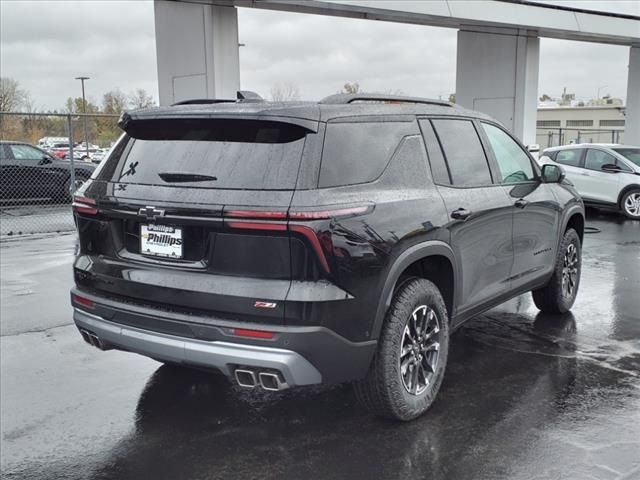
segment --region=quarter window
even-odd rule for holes
[[[438,119],[432,121],[444,152],[453,184],[460,186],[476,186],[493,184],[486,156],[478,135],[472,122],[467,120]]]
[[[323,188],[371,182],[380,176],[386,167],[403,137],[415,132],[415,124],[410,122],[336,122],[327,124],[319,181],[319,187]]]
[[[487,136],[497,162],[502,178],[502,183],[508,184],[531,181],[535,179],[534,172],[529,157],[519,145],[506,133],[499,128],[490,124],[482,123],[482,126]]]
[[[562,150],[558,151],[555,160],[558,163],[570,166],[579,167],[581,159],[582,154],[582,150],[578,149],[570,149],[568,150]]]

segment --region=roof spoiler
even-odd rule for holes
[[[236,99],[189,99],[177,102],[170,106],[189,105],[196,105],[200,104],[204,105],[209,104],[228,103],[245,102],[263,102],[265,101],[260,95],[255,92],[251,91],[241,91],[237,91]]]

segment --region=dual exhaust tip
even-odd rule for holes
[[[95,334],[87,330],[83,329],[79,329],[82,336],[85,341],[91,345],[101,350],[109,350],[113,348],[113,346],[103,341]]]
[[[282,378],[280,372],[266,371],[256,371],[248,369],[236,369],[234,372],[235,378],[239,386],[246,388],[252,388],[259,386],[265,390],[270,391],[280,391],[289,388],[289,386]]]

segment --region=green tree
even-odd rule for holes
[[[127,107],[127,98],[124,93],[118,89],[107,92],[103,95],[102,106],[102,113],[115,114],[120,115]]]

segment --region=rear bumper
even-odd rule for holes
[[[257,324],[240,321],[233,321],[167,311],[115,300],[74,288],[71,295],[79,295],[92,301],[94,305],[89,309],[81,304],[74,303],[74,321],[78,327],[96,335],[103,341],[118,349],[134,352],[160,360],[216,368],[230,377],[237,366],[281,371],[288,386],[324,383],[337,383],[361,379],[366,375],[377,345],[377,341],[351,342],[328,328],[317,326],[292,326]],[[274,334],[272,339],[253,339],[236,336],[232,333],[235,327],[270,331]]]
[[[183,338],[119,325],[79,309],[74,309],[74,322],[78,328],[96,335],[100,340],[116,348],[137,353],[164,361],[182,363],[215,368],[231,378],[236,367],[243,366],[265,369],[274,369],[280,371],[289,386],[317,384],[323,381],[320,372],[303,357],[297,353],[286,349],[248,345],[219,341],[207,341]]]

